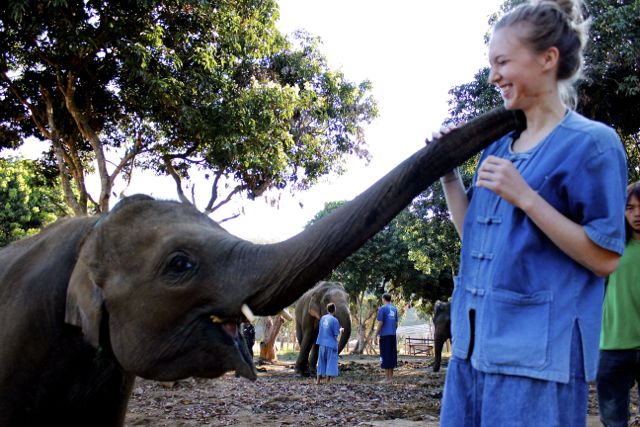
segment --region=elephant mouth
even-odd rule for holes
[[[250,352],[240,331],[240,323],[248,321],[254,321],[255,317],[247,305],[242,305],[242,316],[223,318],[216,315],[211,315],[210,319],[212,323],[217,325],[233,340],[234,346],[240,356],[238,361],[235,365],[235,372],[239,375],[251,380],[255,380],[257,375],[253,361],[253,356]]]

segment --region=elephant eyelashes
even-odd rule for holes
[[[177,254],[172,257],[169,261],[164,270],[164,274],[177,275],[181,275],[193,271],[195,268],[195,264],[185,255],[181,254]]]

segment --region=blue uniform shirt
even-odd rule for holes
[[[380,307],[377,314],[377,320],[383,322],[381,331],[380,336],[395,335],[397,326],[398,318],[398,312],[395,306],[389,303],[390,304],[385,304]]]
[[[452,300],[453,356],[467,359],[472,339],[472,322],[475,330],[471,362],[474,367],[482,372],[518,375],[566,383],[569,379],[570,348],[573,325],[577,322],[583,343],[586,381],[594,381],[598,357],[598,346],[604,286],[603,280],[567,256],[521,211],[488,189],[472,187],[469,206],[465,217],[460,269],[454,288]],[[511,150],[513,135],[506,135],[484,151],[481,161],[489,155],[510,159],[528,184],[559,212],[583,227],[594,244],[621,254],[624,247],[624,209],[626,197],[626,162],[622,144],[612,129],[600,123],[589,120],[574,112],[569,112],[547,138],[529,151],[517,153]]]
[[[340,325],[338,320],[333,315],[329,314],[324,314],[321,318],[319,322],[319,328],[318,337],[316,341],[316,344],[325,346],[331,348],[336,349],[338,348],[337,337],[340,332]]]

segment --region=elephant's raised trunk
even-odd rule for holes
[[[255,273],[252,294],[248,301],[250,306],[257,314],[264,315],[272,314],[291,304],[318,281],[324,278],[341,262],[380,230],[419,194],[446,172],[459,165],[508,132],[527,127],[523,113],[497,108],[479,117],[441,137],[440,141],[420,150],[398,166],[359,196],[297,235],[281,243],[256,247],[257,257],[251,260],[251,270]]]
[[[338,353],[342,352],[343,349],[347,346],[351,333],[351,316],[349,311],[347,307],[337,307],[334,315],[338,320],[343,330],[340,336],[338,344]]]

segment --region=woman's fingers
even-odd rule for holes
[[[427,138],[426,140],[425,138],[425,143],[427,146],[434,142],[436,140],[447,134],[452,130],[456,128],[456,126],[450,125],[446,126],[443,126],[437,131],[432,132],[432,134],[431,139]]]

